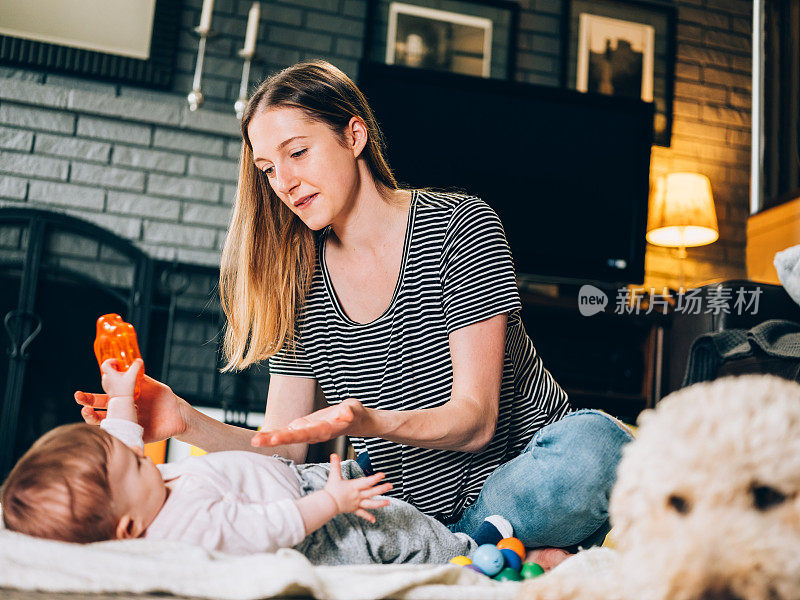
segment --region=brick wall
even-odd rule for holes
[[[25,204],[67,212],[101,225],[138,244],[155,257],[205,264],[217,264],[235,191],[238,151],[237,122],[233,115],[207,111],[193,114],[181,104],[118,96],[15,79],[0,79],[0,201],[4,204]]]
[[[251,69],[251,87],[270,73],[301,60],[322,57],[332,61],[349,74],[355,75],[362,50],[367,0],[263,0],[256,58]],[[212,26],[215,35],[208,40],[203,77],[204,108],[227,113],[233,111],[233,104],[238,96],[243,62],[236,52],[243,47],[247,16],[253,0],[215,0]],[[172,89],[167,92],[48,73],[0,66],[0,78],[10,78],[71,88],[77,88],[114,96],[162,101],[184,102],[187,94],[191,90],[197,52],[198,39],[192,30],[198,25],[203,0],[182,0],[183,8]]]
[[[44,205],[82,215],[135,241],[154,256],[211,265],[217,263],[235,187],[238,140],[232,105],[237,96],[242,64],[235,52],[242,46],[250,0],[216,0],[213,27],[219,34],[209,42],[203,88],[208,102],[197,114],[186,111],[184,98],[191,86],[197,40],[190,31],[197,24],[202,0],[185,0],[173,90],[165,92],[0,66],[0,203]],[[747,0],[678,0],[679,13],[673,136],[671,148],[653,148],[653,176],[676,170],[699,171],[711,178],[720,225],[721,240],[711,246],[689,250],[687,274],[690,282],[744,275],[745,223],[748,212],[750,125],[750,35],[751,3]],[[318,57],[329,59],[355,78],[361,53],[367,0],[263,1],[258,54],[251,76],[251,87],[271,72],[299,60]],[[561,0],[521,0],[517,80],[548,85],[558,85]],[[675,285],[676,260],[670,251],[648,246],[646,286]]]
[[[746,276],[745,262],[746,222],[749,212],[750,153],[752,1],[746,0],[684,0],[678,3],[679,14],[673,136],[671,148],[654,147],[652,158],[652,175],[685,170],[700,172],[709,177],[714,195],[721,238],[712,245],[688,250],[687,283],[698,284],[705,281]],[[656,286],[676,283],[676,260],[669,250],[649,246],[646,258],[647,283]]]
[[[195,114],[187,110],[184,97],[190,88],[197,42],[190,29],[198,23],[202,0],[185,0],[174,89],[165,92],[0,66],[0,205],[35,206],[66,212],[87,219],[130,239],[154,257],[204,265],[217,265],[235,191],[236,165],[239,149],[238,124],[231,109],[238,93],[241,64],[235,51],[242,46],[249,0],[216,0],[213,26],[220,34],[209,43],[204,82],[206,105]],[[722,239],[710,246],[689,250],[688,279],[691,284],[705,279],[744,276],[745,224],[748,213],[750,125],[750,4],[749,0],[680,0],[672,147],[653,149],[653,176],[676,170],[700,171],[712,180]],[[355,78],[361,52],[366,0],[263,0],[258,63],[254,64],[251,87],[267,74],[304,58],[327,58]],[[561,0],[521,0],[517,80],[539,84],[558,85]],[[178,317],[167,382],[187,397],[208,396],[212,387],[214,327],[196,318],[198,309]],[[677,261],[667,250],[648,247],[646,286],[676,285]],[[254,410],[264,403],[266,378],[262,374],[233,382],[226,375],[223,389],[245,385]],[[213,290],[213,280],[193,298],[201,305]],[[0,246],[10,253],[13,243],[0,239]]]

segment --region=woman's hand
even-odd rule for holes
[[[372,523],[376,522],[375,517],[367,511],[389,505],[389,499],[376,499],[373,497],[387,492],[393,488],[390,482],[378,483],[386,476],[382,472],[366,477],[346,480],[341,478],[341,464],[339,456],[332,453],[330,471],[324,491],[332,497],[339,513],[353,513]]]
[[[358,400],[351,398],[336,405],[325,408],[294,420],[282,429],[257,432],[250,443],[254,446],[277,446],[301,443],[317,443],[324,442],[349,432],[365,409]]]
[[[144,429],[143,435],[145,443],[149,443],[180,435],[186,432],[189,422],[187,417],[190,407],[185,401],[177,396],[169,387],[145,374],[141,383],[140,395],[137,401],[137,421]],[[109,398],[108,394],[87,393],[76,390],[74,397],[77,403],[83,406],[80,414],[87,423],[97,425],[105,416]]]

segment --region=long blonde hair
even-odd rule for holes
[[[263,82],[248,103],[241,122],[242,142],[237,195],[228,234],[222,254],[219,285],[221,304],[227,318],[223,349],[227,363],[221,371],[240,370],[277,353],[286,345],[290,349],[294,348],[297,315],[305,300],[311,284],[316,260],[315,234],[275,194],[263,173],[255,167],[248,127],[254,116],[275,107],[292,107],[302,109],[309,118],[328,125],[344,144],[344,130],[354,116],[363,120],[368,130],[368,139],[359,159],[363,157],[376,184],[381,192],[399,189],[398,185],[383,155],[384,142],[376,120],[364,96],[348,76],[327,61],[317,60],[297,64],[273,75]]]

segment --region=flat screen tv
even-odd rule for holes
[[[389,163],[402,185],[460,190],[481,197],[495,209],[504,225],[520,281],[623,284],[643,282],[653,110],[652,104],[632,99],[587,94],[556,88],[365,62],[361,65],[358,83],[375,112],[385,138]]]

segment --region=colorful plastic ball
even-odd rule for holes
[[[466,566],[472,564],[472,560],[465,556],[456,556],[448,562],[458,565]]]
[[[514,551],[519,556],[521,560],[524,560],[526,553],[525,548],[523,544],[519,539],[512,537],[506,538],[497,543],[497,547],[502,550],[503,549],[509,549]]]
[[[474,571],[482,575],[486,574],[479,568],[475,565],[474,564],[470,564],[468,565],[464,565],[464,569],[465,568],[469,570]]]
[[[473,564],[479,568],[487,575],[491,577],[495,575],[501,571],[504,565],[505,560],[500,550],[495,546],[491,544],[483,544],[477,548],[473,554],[472,559]]]
[[[505,568],[493,578],[496,580],[499,581],[521,581],[522,577],[518,571],[511,568]]]
[[[505,561],[505,566],[519,572],[522,562],[518,554],[512,550],[507,548],[502,548],[501,552],[504,557]]]
[[[530,562],[526,562],[522,567],[521,574],[524,579],[531,579],[539,576],[544,573],[544,569],[537,563]]]

